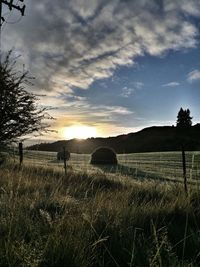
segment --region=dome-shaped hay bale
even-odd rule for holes
[[[64,151],[59,151],[57,154],[57,160],[64,160]],[[66,150],[65,152],[66,160],[67,162],[70,158],[70,152]]]
[[[116,154],[114,150],[108,147],[101,147],[97,149],[93,152],[93,153],[91,157],[91,164],[111,164],[115,165],[118,164],[117,159],[117,158]]]

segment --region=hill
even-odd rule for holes
[[[163,151],[175,151],[179,150],[183,139],[187,150],[200,150],[200,124],[196,124],[190,128],[178,134],[177,132],[177,128],[173,126],[155,126],[147,128],[135,133],[130,133],[126,135],[120,135],[115,137],[101,138],[89,138],[85,140],[71,139],[73,140],[62,140],[51,143],[43,143],[34,145],[27,148],[31,150],[50,151],[54,151],[56,152],[61,151],[64,145],[71,153],[91,153],[98,147],[103,146],[107,146],[111,147],[118,153],[150,152]]]

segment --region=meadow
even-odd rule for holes
[[[63,170],[62,163],[57,161],[55,153],[37,152],[25,152],[24,159],[24,164],[20,167],[17,159],[8,161],[0,167],[0,266],[35,266],[39,267],[48,266],[87,267],[138,266],[199,266],[200,258],[200,193],[198,180],[199,176],[199,153],[187,152],[187,166],[189,182],[189,193],[187,197],[183,189],[181,167],[181,153],[149,153],[122,155],[118,155],[119,164],[118,168],[93,166],[89,164],[90,156],[73,154],[69,162],[66,175]]]
[[[69,167],[76,171],[80,171],[100,173],[105,173],[109,175],[120,176],[132,176],[136,179],[146,179],[175,180],[182,180],[182,156],[181,152],[153,152],[149,153],[143,153],[121,154],[117,154],[118,162],[118,166],[105,166],[98,165],[95,166],[90,164],[91,154],[79,154],[71,153],[70,159],[67,163]],[[63,167],[63,161],[57,161],[56,157],[57,153],[55,152],[33,151],[25,150],[24,155],[25,162],[32,164],[59,167]],[[192,152],[186,152],[187,178],[190,180],[197,181],[200,177],[200,152],[196,151],[195,152],[191,151]]]

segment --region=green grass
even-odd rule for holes
[[[13,163],[9,163],[0,167],[0,266],[71,266],[76,267],[127,266],[198,266],[200,259],[200,192],[197,187],[191,184],[188,198],[186,198],[182,184],[178,184],[149,180],[134,180],[128,176],[119,178],[120,177],[103,173],[77,172],[70,168],[65,176],[60,168],[25,165],[20,169],[18,165]]]

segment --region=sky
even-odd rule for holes
[[[56,132],[40,137],[47,140],[70,139],[74,137],[107,136],[112,136],[134,132],[149,126],[170,125],[176,125],[176,117],[180,107],[189,108],[193,117],[193,124],[200,122],[200,0],[74,0],[23,0],[26,5],[25,16],[21,17],[18,11],[10,11],[4,8],[3,13],[7,23],[3,23],[1,42],[3,52],[12,48],[15,56],[21,55],[18,68],[26,68],[35,77],[34,86],[26,89],[41,95],[40,104],[51,108],[50,114],[56,119],[52,122],[52,127]],[[22,5],[18,0],[13,2]]]

